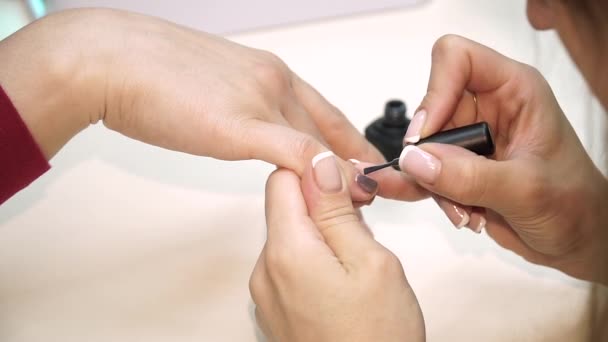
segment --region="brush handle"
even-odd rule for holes
[[[420,140],[416,145],[420,145],[426,143],[438,143],[455,145],[469,150],[479,155],[489,156],[495,153],[495,145],[492,138],[490,129],[486,121],[461,127],[440,132]],[[364,169],[364,174],[366,175],[384,168],[392,166],[399,169],[399,157],[387,163],[370,167]]]
[[[416,145],[420,145],[426,143],[438,143],[456,145],[471,151],[479,155],[489,156],[495,152],[495,145],[492,138],[489,126],[486,122],[481,122],[479,123],[439,132],[426,138],[420,140]]]

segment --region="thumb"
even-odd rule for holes
[[[325,152],[314,157],[312,163],[307,169],[302,180],[302,191],[308,210],[309,215],[321,233],[326,243],[345,267],[350,264],[358,264],[361,257],[368,250],[378,248],[379,244],[374,240],[370,231],[360,219],[357,211],[353,206],[351,196],[344,172],[332,152]]]
[[[432,192],[462,204],[489,208],[499,211],[507,204],[513,204],[515,189],[520,188],[522,181],[522,172],[517,170],[516,161],[499,161],[488,159],[456,146],[432,143],[419,146],[409,145],[405,147],[400,157],[400,166],[401,170],[411,176],[422,186]]]

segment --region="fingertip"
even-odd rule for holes
[[[404,173],[390,167],[365,175],[378,183],[378,189],[376,195],[384,198],[405,201],[414,201],[423,199],[428,197],[428,191],[418,185],[411,177]],[[362,175],[364,169],[376,165],[368,162],[362,162],[354,166]]]
[[[277,187],[287,183],[292,183],[298,179],[297,175],[291,170],[279,167],[271,173],[268,178],[266,182],[266,191],[267,193]]]
[[[283,168],[279,168],[271,173],[266,183],[265,195],[265,207],[267,222],[273,222],[282,221],[296,217],[306,215],[306,205],[301,192],[301,183],[300,179],[294,171]]]

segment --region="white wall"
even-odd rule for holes
[[[29,21],[29,16],[25,6],[23,2],[18,0],[0,0],[0,40],[11,34],[24,25]]]
[[[172,21],[208,32],[223,33],[241,31],[256,28],[273,26],[296,22],[308,21],[312,19],[323,18],[408,6],[412,4],[424,2],[425,0],[308,0],[258,0],[254,1],[246,0],[175,0],[171,1],[157,0],[47,0],[47,4],[49,11],[75,7],[107,7],[118,8],[165,18]]]

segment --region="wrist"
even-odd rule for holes
[[[99,82],[98,72],[82,54],[82,50],[86,48],[86,43],[79,40],[75,16],[59,14],[50,16],[33,23],[4,40],[0,42],[0,82],[47,159],[51,159],[72,137],[88,126],[94,113],[104,106],[99,100],[99,93],[95,89]]]

